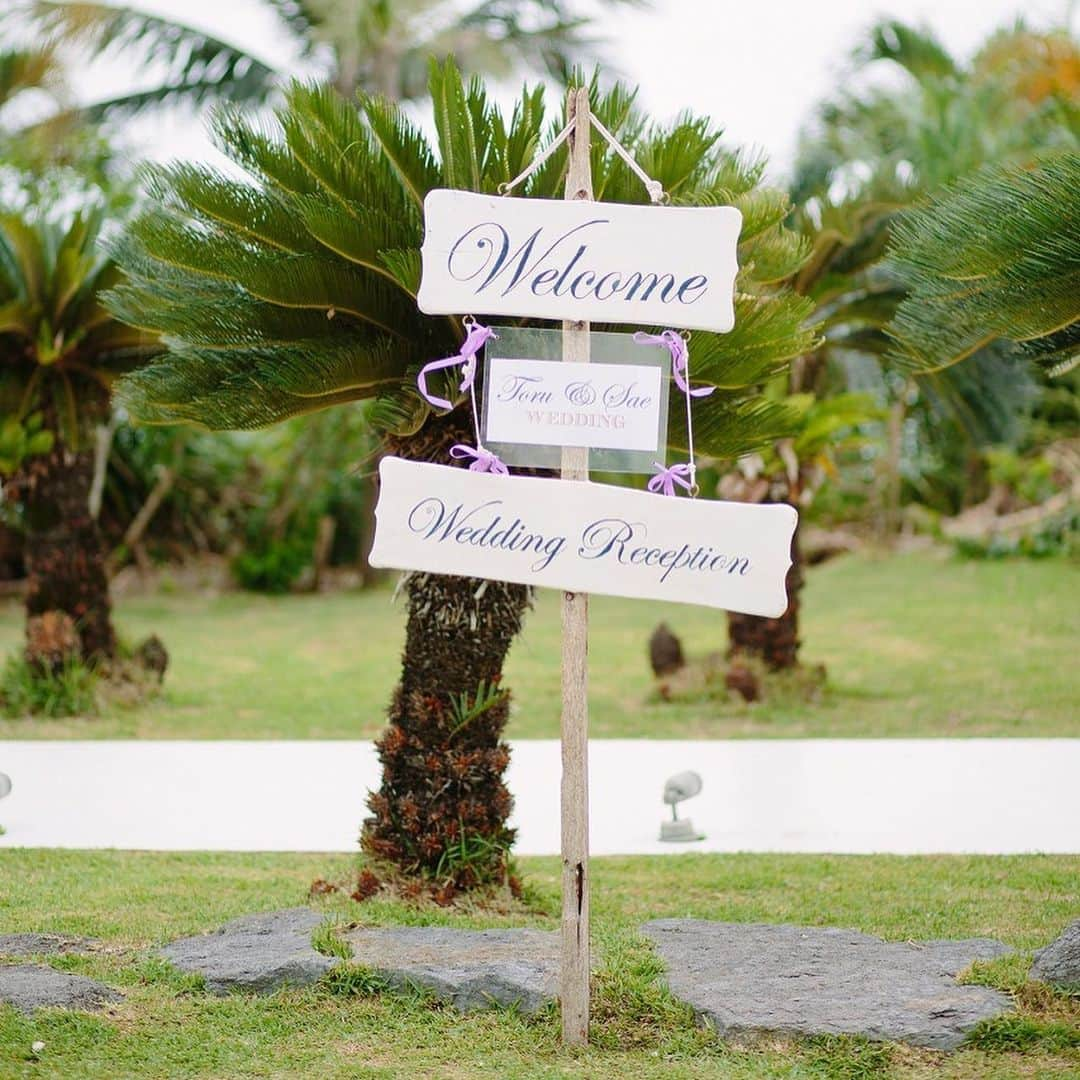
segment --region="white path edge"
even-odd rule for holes
[[[704,740],[700,741],[594,740],[590,745],[592,853],[598,855],[706,852],[965,853],[1080,853],[1080,739]],[[378,784],[379,768],[372,743],[356,741],[0,741],[0,770],[12,776],[13,792],[0,803],[1,846],[236,851],[354,851],[367,789]],[[556,854],[559,849],[559,744],[554,739],[516,741],[508,781],[515,798],[518,854]],[[702,773],[705,791],[683,807],[706,839],[690,844],[660,844],[661,788],[668,775],[690,768]]]

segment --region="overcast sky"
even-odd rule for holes
[[[608,56],[629,80],[640,85],[639,103],[660,120],[688,107],[708,115],[725,128],[732,143],[757,146],[769,154],[775,174],[782,174],[790,163],[798,131],[815,102],[837,85],[846,59],[861,33],[878,17],[896,17],[930,26],[951,49],[965,55],[991,30],[1023,15],[1034,26],[1064,20],[1070,10],[1076,26],[1076,5],[1062,0],[817,0],[654,0],[651,9],[622,11],[601,23],[600,30],[609,39]],[[239,44],[288,73],[306,74],[287,33],[260,0],[128,0],[134,7],[169,14]],[[179,113],[133,124],[126,137],[133,154],[159,158],[210,156],[200,116]],[[103,97],[133,85],[131,72],[116,64],[80,72],[76,81],[80,97]]]

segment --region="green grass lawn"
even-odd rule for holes
[[[722,611],[596,596],[591,604],[590,731],[596,737],[680,738],[802,736],[1080,735],[1080,669],[1074,659],[1080,626],[1080,572],[1062,561],[961,562],[938,552],[885,557],[846,557],[810,571],[804,610],[804,659],[828,665],[829,685],[821,703],[738,704],[725,702],[667,705],[651,702],[652,678],[645,651],[649,633],[663,619],[681,636],[691,655],[724,648],[727,629]],[[0,721],[0,737],[286,738],[358,738],[378,733],[397,671],[405,613],[388,590],[274,598],[244,594],[153,594],[126,599],[118,605],[118,625],[132,639],[153,631],[161,635],[173,656],[164,695],[149,707],[115,711],[89,721]],[[559,728],[559,594],[543,590],[509,661],[507,679],[516,697],[510,737],[557,737]],[[11,601],[0,609],[0,653],[16,649],[21,641],[21,610]]]
[[[579,1052],[560,1049],[556,1012],[528,1020],[505,1010],[462,1016],[419,998],[371,992],[370,979],[332,975],[319,987],[272,996],[213,998],[148,954],[150,946],[214,927],[232,916],[305,902],[308,884],[318,876],[346,878],[356,861],[349,856],[54,852],[9,850],[0,852],[0,929],[49,931],[97,936],[103,947],[90,955],[53,958],[56,967],[100,978],[122,990],[126,1000],[107,1015],[47,1012],[31,1020],[0,1006],[0,1077],[149,1078],[199,1077],[530,1078],[788,1078],[803,1080],[1074,1078],[1080,1075],[1080,999],[1056,995],[1024,981],[1032,950],[1049,941],[1080,908],[1080,857],[845,857],[754,855],[594,859],[593,867],[593,979],[592,1046]],[[980,965],[967,977],[1015,993],[1020,1015],[979,1029],[972,1046],[952,1056],[843,1038],[731,1046],[695,1025],[689,1012],[661,989],[655,956],[634,931],[646,919],[666,916],[839,925],[898,940],[990,935],[1021,949],[1020,955]],[[556,859],[525,859],[528,910],[510,915],[472,918],[435,908],[407,908],[388,902],[329,901],[327,914],[367,923],[434,922],[465,926],[558,925],[558,865]],[[45,1043],[38,1061],[29,1061],[31,1043]]]

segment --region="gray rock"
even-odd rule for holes
[[[30,1016],[39,1008],[54,1007],[92,1011],[100,1009],[107,1004],[122,1001],[122,996],[116,991],[88,977],[56,971],[50,967],[33,964],[0,965],[0,1002],[11,1005]]]
[[[203,975],[209,992],[222,996],[237,989],[266,995],[284,986],[306,986],[314,983],[340,961],[316,951],[311,943],[312,931],[323,922],[323,915],[304,907],[237,918],[211,933],[178,940],[160,949],[159,954],[184,973]]]
[[[420,987],[464,1012],[491,1007],[516,1005],[522,1013],[535,1013],[557,997],[559,962],[558,935],[550,932],[526,929],[476,931],[433,927],[352,929],[341,936],[352,949],[354,961],[378,973],[396,988]]]
[[[668,982],[675,997],[691,1005],[703,1020],[729,1038],[768,1032],[788,1035],[851,1034],[875,1040],[893,1040],[945,1051],[958,1047],[975,1024],[1013,1009],[1010,997],[989,988],[957,984],[953,976],[976,959],[991,959],[1013,950],[990,939],[912,943],[889,942],[851,930],[783,925],[721,923],[687,919],[668,919],[645,924],[642,932],[655,944],[668,969]]]
[[[1030,971],[1030,977],[1064,990],[1080,990],[1080,918],[1067,926],[1060,936],[1053,942],[1036,953],[1033,965]]]
[[[0,934],[0,957],[20,957],[38,955],[56,955],[92,951],[98,944],[97,940],[78,937],[44,933],[18,933],[14,934]]]

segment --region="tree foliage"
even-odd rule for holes
[[[988,168],[962,181],[903,218],[896,229],[892,257],[909,290],[891,327],[900,362],[922,368],[944,368],[1001,338],[1022,343],[1025,354],[1043,363],[1052,374],[1062,374],[1080,363],[1080,153],[1067,153],[1040,160],[1034,167],[1005,166]]]
[[[263,100],[275,81],[275,70],[246,50],[184,23],[140,10],[137,6],[62,0],[13,0],[7,17],[22,24],[54,55],[58,49],[75,46],[95,55],[115,58],[121,55],[137,70],[161,70],[164,74],[157,86],[97,101],[85,107],[72,110],[84,121],[95,122],[110,114],[114,117],[129,115],[148,105],[179,102],[198,104],[211,99],[225,98],[242,101]]]
[[[504,77],[523,69],[566,80],[573,65],[596,56],[598,42],[591,33],[592,19],[577,14],[569,0],[478,0],[465,7],[446,0],[264,0],[268,10],[277,16],[304,56],[330,68],[336,86],[347,95],[360,88],[401,100],[421,97],[425,94],[428,57],[452,58],[460,68]],[[51,50],[75,46],[97,56],[122,57],[137,69],[159,73],[150,87],[68,110],[90,120],[125,117],[152,105],[229,100],[239,104],[264,102],[282,86],[281,74],[241,43],[229,41],[177,19],[146,12],[136,5],[65,0],[11,0],[8,17]]]
[[[1048,149],[1076,147],[1080,130],[1080,49],[1066,32],[1035,33],[1021,23],[992,35],[966,65],[951,55],[931,33],[892,19],[876,25],[856,53],[847,87],[821,104],[816,121],[803,135],[793,188],[801,226],[812,239],[813,253],[796,278],[796,288],[817,301],[827,341],[841,349],[881,356],[890,348],[883,330],[904,294],[904,287],[883,261],[895,215],[968,172],[993,162],[1026,161]],[[866,78],[881,64],[899,71],[903,79],[880,85]]]
[[[230,108],[218,109],[212,126],[220,148],[248,174],[239,180],[206,166],[174,165],[147,169],[148,208],[131,223],[116,251],[128,279],[113,290],[107,303],[118,318],[161,335],[169,351],[125,380],[121,398],[134,416],[156,423],[191,422],[211,428],[255,428],[345,402],[370,399],[373,424],[399,435],[417,431],[432,409],[416,391],[415,378],[422,363],[456,352],[463,332],[457,317],[426,317],[416,309],[424,195],[438,185],[491,193],[520,172],[562,124],[561,115],[548,121],[542,88],[524,89],[507,122],[477,78],[464,82],[452,62],[430,68],[436,145],[392,102],[362,94],[359,110],[327,86],[291,85],[271,131]],[[745,213],[733,333],[694,335],[694,377],[721,388],[696,407],[697,440],[703,452],[734,455],[786,430],[788,413],[756,395],[759,383],[809,346],[814,335],[804,327],[809,304],[773,286],[803,260],[803,244],[782,225],[789,208],[781,195],[760,185],[762,166],[725,150],[707,120],[686,115],[667,126],[648,125],[634,108],[632,92],[619,85],[604,93],[593,85],[594,111],[681,206],[732,203]],[[619,202],[645,201],[639,181],[606,146],[597,144],[592,161],[596,198]],[[524,193],[537,198],[561,197],[568,157],[563,147],[528,180]],[[672,411],[673,440],[684,438],[678,410]],[[447,379],[442,390],[453,397],[457,389]]]
[[[100,417],[115,378],[144,362],[157,348],[155,334],[119,323],[101,304],[101,293],[118,280],[118,269],[99,243],[106,212],[98,205],[59,223],[37,216],[0,215],[0,416],[7,425],[28,423],[40,411],[48,421],[46,426],[74,450],[85,444],[89,426]]]

